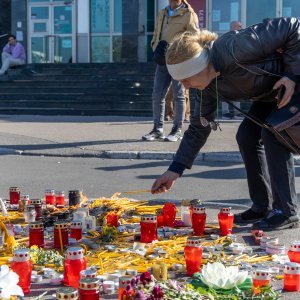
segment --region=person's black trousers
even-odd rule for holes
[[[269,130],[262,128],[246,118],[242,122],[238,130],[236,137],[246,170],[250,197],[253,203],[252,210],[256,212],[267,212],[272,209],[278,209],[282,211],[284,215],[288,216],[297,215],[297,196],[295,188],[295,172],[293,156],[287,148],[278,142],[276,138]],[[277,103],[257,102],[252,103],[249,113],[262,121],[266,119]]]

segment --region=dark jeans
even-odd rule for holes
[[[252,210],[258,212],[266,212],[272,209],[277,209],[282,210],[283,214],[287,216],[297,215],[297,196],[295,188],[295,172],[293,156],[287,148],[280,144],[272,133],[268,130],[262,128],[246,118],[245,117],[239,128],[236,137],[246,170],[250,197],[253,203]],[[274,103],[254,102],[248,112],[262,121],[266,119],[276,104]]]

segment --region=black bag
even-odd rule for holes
[[[161,38],[162,32],[165,16],[165,14],[164,14],[162,22],[161,29],[159,37],[159,42],[153,53],[153,60],[156,64],[161,65],[161,66],[166,65],[165,55],[168,47],[169,46],[168,42],[164,41],[165,40],[160,40]]]
[[[165,56],[167,49],[169,45],[166,41],[162,40],[161,42],[160,40],[156,48],[153,53],[153,60],[156,64],[161,65],[166,65],[166,61]]]

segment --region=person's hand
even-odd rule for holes
[[[281,79],[277,81],[273,87],[273,89],[279,89],[282,85],[285,89],[285,91],[280,100],[278,97],[278,103],[277,105],[279,109],[287,105],[290,101],[295,89],[295,82],[286,77],[282,77]]]
[[[155,181],[151,189],[151,193],[154,194],[156,194],[166,192],[172,187],[176,179],[180,176],[179,174],[168,170],[158,178]]]

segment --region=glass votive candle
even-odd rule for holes
[[[176,215],[176,208],[175,204],[171,203],[165,203],[163,207],[162,212],[164,219],[164,226],[173,227],[174,227]]]
[[[192,226],[192,220],[191,215],[192,217],[191,211],[191,207],[190,200],[182,200],[181,203],[181,209],[180,207],[181,213],[181,219],[185,226]]]
[[[106,221],[107,225],[115,227],[118,227],[118,215],[112,212],[113,213],[108,213],[106,216]]]
[[[18,284],[22,289],[25,295],[30,293],[31,278],[32,270],[32,263],[30,259],[29,249],[18,249],[14,251],[13,263],[12,261],[11,266],[11,268],[15,273],[19,275],[19,280]]]
[[[294,241],[290,246],[290,248],[287,254],[291,262],[295,262],[300,263],[300,241]]]
[[[36,221],[41,220],[42,218],[43,213],[42,204],[42,200],[40,199],[31,199],[30,204],[34,206],[36,213]]]
[[[80,240],[82,239],[82,222],[80,221],[72,221],[71,225],[70,226],[70,238],[73,238],[79,241]]]
[[[86,269],[86,260],[84,257],[84,250],[80,247],[71,247],[67,249],[66,258],[64,261],[64,275],[63,284],[69,286],[76,288],[79,286],[80,274],[81,271]]]
[[[46,189],[45,192],[45,197],[46,205],[55,205],[55,190],[53,189]]]
[[[28,195],[22,195],[21,197],[20,195],[19,205],[19,209],[17,209],[21,212],[24,212],[26,206],[30,204],[30,196]]]
[[[155,261],[157,262],[153,263],[152,269],[152,273],[156,280],[161,281],[166,281],[168,278],[168,265],[165,263],[161,261]]]
[[[257,269],[252,272],[253,288],[260,288],[262,287],[270,284],[270,273],[268,269]]]
[[[64,191],[56,191],[55,194],[55,199],[56,207],[64,207],[65,205],[65,195]]]
[[[63,300],[67,299],[74,300],[78,300],[78,293],[77,289],[69,287],[61,287],[63,288],[59,288],[56,293],[56,300]]]
[[[79,296],[80,300],[99,300],[100,292],[99,280],[96,278],[81,278],[79,284]]]
[[[73,190],[69,191],[69,206],[75,206],[79,205],[81,200],[80,191],[78,190]]]
[[[31,222],[29,226],[29,247],[35,245],[42,248],[44,247],[44,227],[42,222]]]
[[[20,188],[16,187],[10,187],[9,189],[9,193],[10,205],[17,205],[19,204],[20,196]]]
[[[140,239],[141,242],[144,243],[150,243],[157,239],[157,219],[156,215],[150,214],[146,214],[148,215],[143,215],[141,216],[140,229],[141,234]]]
[[[206,216],[205,207],[201,206],[202,205],[197,205],[192,208],[192,226],[194,233],[194,235],[199,236],[203,236],[204,234],[205,227],[206,221]]]
[[[96,269],[89,268],[89,269],[83,270],[80,272],[80,276],[81,280],[83,278],[96,278],[97,276],[97,271]]]
[[[233,213],[231,211],[231,207],[222,207],[218,215],[218,219],[220,228],[220,235],[223,236],[227,236],[227,235],[232,233],[232,230],[234,217]]]
[[[128,286],[131,287],[131,284],[132,276],[121,276],[119,279],[118,299],[119,300],[127,299],[126,298],[127,294],[125,293],[128,291],[130,291],[130,287],[129,289]]]
[[[276,254],[278,255],[282,255],[286,253],[285,245],[273,242],[267,242],[266,245],[266,251],[267,253],[272,255]]]
[[[63,221],[59,221],[61,222],[56,222],[54,225],[54,248],[56,249],[60,249],[66,247],[68,244],[68,223]]]
[[[283,289],[288,292],[296,292],[300,291],[300,264],[298,263],[292,262],[288,262],[290,263],[286,263],[284,269],[284,285]]]
[[[185,245],[184,251],[186,263],[186,267],[187,275],[189,276],[193,276],[194,274],[195,273],[200,271],[202,262],[202,254],[203,250],[201,244],[201,240],[199,237],[191,236],[193,237],[188,237],[186,247]]]
[[[25,207],[24,214],[23,212],[25,222],[28,223],[34,222],[36,218],[36,211],[34,206],[32,205],[28,205]]]

